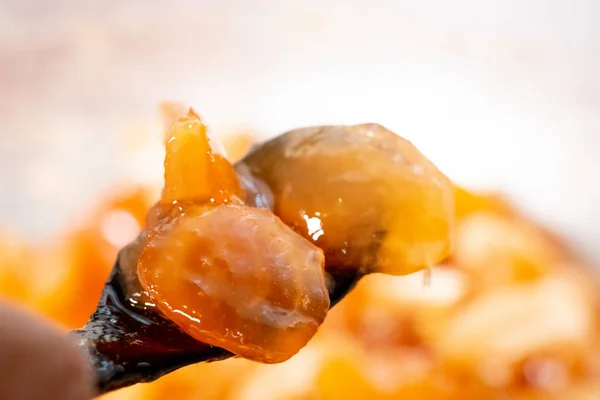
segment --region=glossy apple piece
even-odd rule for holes
[[[223,348],[243,357],[262,362],[273,363],[287,360],[305,346],[324,320],[330,305],[324,274],[324,258],[321,250],[286,226],[270,210],[250,207],[243,203],[244,195],[232,165],[224,158],[212,150],[206,128],[198,116],[192,112],[186,117],[180,118],[172,127],[165,157],[165,185],[161,199],[148,220],[146,242],[138,261],[137,271],[141,285],[161,313],[198,341]]]
[[[174,322],[186,333],[202,342],[224,348],[242,357],[262,362],[272,363],[285,361],[304,347],[324,320],[329,308],[329,297],[324,281],[322,251],[294,232],[268,210],[236,205],[222,205],[214,207],[191,207],[183,217],[159,230],[147,245],[139,260],[139,279],[164,315]]]
[[[436,264],[448,256],[451,250],[454,213],[453,188],[450,180],[408,141],[377,123],[349,126],[327,126],[298,129],[282,135],[256,148],[237,165],[238,171],[263,181],[272,190],[274,211],[284,222],[325,251],[327,268],[357,268],[363,272],[383,272],[396,275],[407,274]]]

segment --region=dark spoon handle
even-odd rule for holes
[[[154,381],[162,376],[187,365],[221,360],[234,356],[230,352],[195,340],[183,332],[172,322],[164,318],[155,311],[134,310],[124,302],[123,281],[121,267],[117,261],[105,286],[96,310],[84,328],[71,332],[82,350],[87,355],[96,378],[97,393],[101,394],[138,383]],[[340,301],[357,282],[361,275],[350,269],[328,269],[328,277],[331,307]]]
[[[201,362],[208,362],[226,359],[234,355],[216,347],[204,353],[185,353],[166,355],[157,360],[156,356],[140,356],[137,360],[130,358],[121,360],[114,354],[106,355],[97,351],[97,346],[102,345],[90,338],[86,328],[70,332],[76,337],[82,349],[87,355],[96,380],[96,394],[101,395],[122,388],[139,383],[151,382],[167,374],[185,366]]]
[[[71,332],[83,352],[87,355],[96,380],[97,393],[101,394],[138,383],[153,381],[170,372],[193,363],[222,360],[233,355],[225,350],[196,341],[181,331],[178,327],[155,312],[149,311],[134,310],[125,305],[121,284],[121,271],[117,261],[105,286],[96,310],[85,327]]]

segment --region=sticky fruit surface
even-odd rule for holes
[[[221,205],[214,207],[192,207],[177,220],[159,229],[147,246],[140,259],[139,278],[161,310],[187,333],[200,341],[227,349],[243,357],[268,363],[285,361],[306,344],[324,320],[329,306],[329,297],[324,283],[323,266],[324,260],[322,251],[291,230],[268,210],[236,205]]]
[[[290,229],[271,210],[249,207],[244,202],[245,196],[233,167],[225,158],[213,151],[205,126],[195,112],[175,121],[166,142],[165,183],[161,200],[152,208],[147,217],[144,247],[138,260],[137,271],[140,283],[158,309],[185,332],[199,341],[223,348],[248,359],[267,363],[284,362],[304,347],[324,320],[329,308],[329,296],[325,285],[323,251]]]
[[[450,180],[409,142],[380,125],[373,124],[350,126],[329,126],[301,129],[289,132],[260,146],[243,159],[237,169],[248,169],[252,175],[265,182],[273,192],[274,212],[288,225],[324,250],[327,267],[360,268],[366,272],[383,272],[403,275],[435,264],[448,256],[452,248],[453,202],[453,188]]]

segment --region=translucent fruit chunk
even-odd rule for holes
[[[221,347],[246,358],[269,363],[285,361],[306,344],[324,320],[329,307],[329,298],[325,285],[323,271],[324,257],[319,249],[295,233],[268,210],[236,205],[222,205],[215,207],[192,206],[182,217],[158,230],[140,257],[138,271],[140,280],[163,313],[191,336],[205,343]]]
[[[448,256],[451,249],[454,212],[452,183],[436,167],[409,142],[380,125],[373,124],[350,126],[328,126],[300,129],[286,133],[257,148],[242,160],[237,167],[239,171],[249,170],[253,176],[263,181],[271,188],[274,198],[274,212],[287,224],[324,250],[328,267],[360,268],[367,272],[383,272],[395,274],[405,274],[435,264]]]
[[[172,128],[166,143],[165,170],[165,184],[162,195],[161,203],[166,204],[174,202],[192,202],[201,203],[205,202],[220,203],[225,203],[236,197],[243,198],[243,192],[240,187],[234,170],[230,163],[220,154],[213,152],[207,133],[207,128],[200,118],[191,110],[186,117],[179,118]]]
[[[269,210],[249,207],[243,203],[244,194],[232,165],[223,157],[213,152],[204,125],[198,116],[191,111],[187,117],[178,119],[173,126],[166,144],[165,185],[161,200],[148,214],[144,247],[137,263],[137,272],[140,283],[158,309],[185,332],[201,342],[221,347],[245,358],[268,363],[282,362],[294,355],[309,341],[325,318],[329,307],[329,299],[324,276],[324,256],[320,249],[294,232]]]

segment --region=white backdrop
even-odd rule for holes
[[[304,124],[380,122],[413,141],[457,182],[476,188],[500,189],[511,196],[522,208],[569,238],[588,255],[600,259],[600,187],[597,176],[600,163],[600,2],[592,0],[481,1],[473,0],[322,1],[242,0],[200,1],[107,1],[100,2],[3,0],[0,5],[0,222],[36,237],[46,237],[105,188],[137,168],[159,175],[160,151],[148,152],[135,159],[125,157],[122,137],[143,124],[153,125],[159,100],[184,100],[195,106],[219,134],[237,127],[250,127],[266,137]]]

